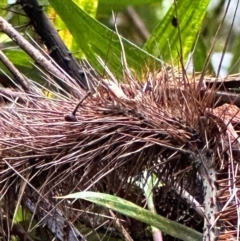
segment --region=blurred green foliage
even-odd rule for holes
[[[101,58],[108,66],[113,73],[121,79],[122,74],[121,61],[121,54],[122,50],[119,41],[119,37],[114,33],[117,26],[119,33],[126,39],[122,39],[127,58],[127,63],[130,69],[136,74],[142,75],[145,69],[159,70],[162,62],[178,66],[181,60],[186,64],[190,56],[193,60],[193,67],[194,71],[198,72],[202,70],[211,48],[212,53],[226,51],[233,53],[233,60],[230,67],[231,73],[239,71],[239,64],[237,51],[240,40],[239,34],[235,31],[229,32],[229,22],[224,22],[221,27],[214,43],[214,36],[222,20],[227,2],[223,0],[208,7],[209,0],[199,1],[186,0],[182,1],[152,0],[132,0],[130,8],[129,1],[123,0],[93,0],[89,1],[83,0],[51,1],[40,1],[49,16],[52,20],[69,49],[79,58],[86,57],[92,66],[102,74],[103,69],[100,65],[97,56]],[[6,52],[12,62],[22,71],[33,79],[39,80],[39,73],[32,64],[30,59],[22,51],[3,34],[0,34],[1,44],[1,49]],[[30,26],[27,18],[22,14],[20,6],[17,5],[7,6],[7,0],[0,0],[0,14],[3,16],[20,31],[24,34],[30,34],[41,46],[41,42]],[[214,74],[210,62],[207,69],[207,74]],[[138,26],[139,21],[146,34],[142,34],[143,29]],[[225,48],[226,39],[229,37],[228,46]],[[134,17],[129,11],[130,9],[134,11]],[[175,18],[177,25],[172,24]],[[59,14],[63,21],[55,14]],[[2,65],[1,67],[5,72],[6,70]],[[159,59],[153,58],[152,55]],[[144,50],[140,48],[144,46]],[[115,20],[113,17],[114,12]]]

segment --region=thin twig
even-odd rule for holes
[[[8,88],[0,88],[0,95],[1,99],[2,97],[10,102],[11,101],[17,99],[19,103],[20,102],[26,103],[28,101],[27,94],[23,92],[20,92],[14,91]]]
[[[26,200],[24,204],[32,213],[34,213],[36,209],[40,219],[41,219],[42,225],[46,225],[51,232],[51,233],[55,234],[58,239],[62,241],[66,240],[65,237],[68,237],[67,241],[86,241],[86,240],[82,234],[80,233],[78,229],[73,226],[73,224],[68,221],[60,211],[59,209],[55,208],[49,203],[47,199],[43,198],[42,198],[40,203],[39,203],[37,208],[36,204],[29,199]],[[51,212],[45,211],[47,210],[43,207],[48,207],[48,210],[52,210]]]
[[[17,223],[13,224],[13,225],[11,229],[11,235],[18,237],[19,240],[29,241],[33,241],[33,239],[28,235],[26,231],[24,231],[22,227]],[[8,221],[6,217],[4,217],[1,221],[5,230],[7,230],[9,228],[8,225]],[[1,233],[1,230],[0,232],[1,236],[1,240],[13,240],[9,238],[11,237],[7,237],[10,239],[4,239],[4,235],[5,237],[6,235],[5,233]],[[10,235],[9,233],[8,235]]]
[[[60,87],[61,86],[67,91],[77,97],[81,96],[81,93],[78,91],[76,91],[76,87],[73,86],[74,80],[68,76],[65,75],[54,66],[51,61],[44,57],[39,50],[38,50],[32,45],[17,31],[7,22],[4,18],[0,17],[0,29],[6,34],[20,47],[31,57],[44,69],[48,72],[52,74],[61,80],[59,83]]]
[[[91,93],[89,90],[86,95],[81,99],[74,109],[72,113],[65,116],[65,121],[74,122],[76,122],[77,121],[76,114],[77,111],[80,106],[87,97],[91,95]]]
[[[149,38],[150,34],[148,30],[142,20],[139,16],[138,14],[133,7],[129,6],[126,10],[127,17],[130,19],[137,29],[137,31],[144,41],[145,41]]]
[[[124,240],[129,241],[133,241],[133,240],[130,235],[120,222],[119,220],[113,212],[114,211],[110,210],[109,211],[111,215],[114,219],[115,222],[114,223],[116,227],[120,232],[124,239]]]
[[[91,92],[90,91],[88,92],[87,93],[79,102],[73,111],[72,114],[73,115],[75,116],[77,111],[77,110],[86,98],[91,95]]]
[[[24,89],[22,90],[28,91],[34,93],[37,91],[37,88],[35,88],[32,86],[32,82],[27,79],[22,73],[20,73],[12,63],[2,51],[0,49],[0,59],[2,62],[8,69],[13,75],[15,78],[15,80],[18,88],[18,84],[19,85]]]

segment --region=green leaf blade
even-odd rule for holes
[[[95,56],[99,56],[104,62],[106,62],[109,69],[119,77],[122,76],[121,56],[122,52],[118,36],[112,31],[91,17],[80,8],[71,0],[65,0],[64,2],[56,0],[50,0],[50,2],[53,7],[62,19],[70,31],[91,65],[100,72],[104,70]],[[161,66],[160,65],[160,61],[156,58],[155,58],[145,51],[142,50],[135,45],[126,40],[127,39],[122,38],[126,54],[127,61],[128,67],[140,73],[143,67],[147,65],[153,68],[157,65]]]
[[[90,192],[86,191],[86,192],[73,193],[63,197],[57,197],[60,198],[71,198],[75,199],[80,198],[97,204],[111,209],[120,213],[124,215],[129,216],[140,221],[148,224],[157,228],[163,232],[170,235],[174,237],[180,238],[181,240],[190,241],[198,241],[202,240],[202,235],[194,230],[191,229],[185,226],[161,216],[155,214],[132,203],[121,198],[112,195],[101,193],[94,192]]]
[[[159,24],[149,39],[144,45],[144,49],[155,56],[160,57],[165,61],[170,62],[172,58],[174,60],[179,58],[179,54],[181,54],[185,63],[187,59],[195,44],[196,39],[198,32],[201,27],[203,19],[205,15],[209,1],[210,0],[197,1],[199,0],[187,0],[183,1],[178,1],[172,5],[166,15],[163,19]],[[177,17],[177,22],[175,26],[172,22],[174,17]]]

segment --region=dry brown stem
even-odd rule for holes
[[[25,90],[26,91],[34,93],[38,90],[37,89],[33,87],[32,83],[24,75],[19,72],[7,57],[0,49],[0,59],[3,63],[9,70],[14,76],[15,78],[15,82],[18,88],[21,89],[22,87],[24,93]]]

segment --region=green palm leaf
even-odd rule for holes
[[[98,60],[97,57],[98,55],[117,76],[122,76],[121,56],[122,52],[119,37],[112,31],[90,16],[74,3],[73,1],[69,0],[62,1],[56,0],[49,0],[49,1],[53,7],[60,16],[72,34],[81,49],[85,55],[87,59],[94,68],[101,72],[103,69]],[[133,70],[137,71],[138,73],[142,71],[143,66],[148,65],[148,67],[160,66],[160,61],[155,58],[143,50],[139,48],[125,39],[121,39],[123,40],[127,61],[128,66]]]

